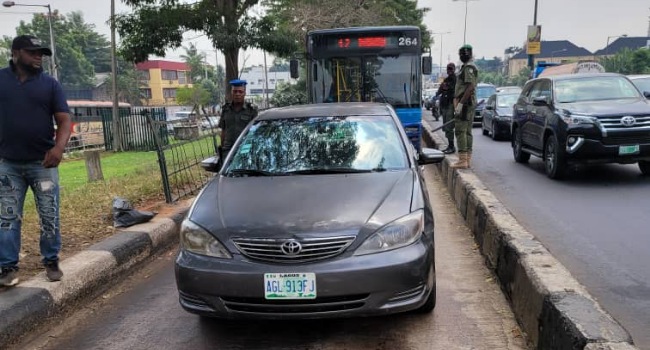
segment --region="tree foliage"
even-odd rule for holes
[[[276,107],[280,107],[292,105],[303,104],[307,103],[307,94],[306,81],[303,77],[295,84],[284,83],[278,85],[270,101],[272,105]]]
[[[278,32],[292,40],[297,48],[304,48],[304,39],[307,32],[317,29],[323,29],[360,26],[405,25],[412,25],[421,27],[423,38],[423,47],[429,47],[432,43],[432,38],[424,22],[424,15],[431,9],[427,8],[417,8],[417,0],[265,0],[264,4],[268,7],[268,18],[278,24]]]
[[[134,10],[129,14],[120,15],[116,19],[117,28],[123,40],[120,48],[128,59],[137,62],[145,61],[151,55],[164,56],[167,48],[179,48],[182,44],[184,32],[191,31],[201,32],[210,39],[214,48],[222,51],[226,59],[225,86],[227,81],[238,78],[239,50],[254,47],[278,54],[286,54],[293,49],[292,43],[278,33],[273,22],[264,17],[257,17],[250,15],[250,10],[260,0],[200,0],[189,4],[179,0],[122,0]]]
[[[211,98],[209,93],[202,85],[198,85],[191,87],[182,87],[177,89],[176,101],[181,105],[192,105],[194,110],[199,111],[201,107],[207,106],[209,103]]]
[[[627,48],[612,56],[602,58],[601,63],[607,72],[613,72],[627,75],[630,74],[650,74],[650,49],[644,48],[633,50]]]
[[[95,73],[110,72],[110,53],[109,42],[106,38],[95,31],[94,25],[86,23],[81,12],[72,12],[64,16],[54,10],[52,18],[52,26],[55,38],[56,58],[60,80],[64,87],[73,88],[89,88],[93,86]],[[50,41],[48,17],[43,14],[35,14],[30,22],[21,21],[16,30],[17,35],[27,34],[36,36],[44,42],[46,46],[52,47]]]
[[[118,57],[117,62],[117,93],[119,101],[126,102],[134,106],[142,105],[142,100],[143,98],[141,88],[146,86],[145,82],[140,79],[140,73],[136,68],[135,63],[127,62],[123,57]],[[105,83],[108,87],[110,93],[112,96],[112,74],[110,74]]]

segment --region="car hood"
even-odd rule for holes
[[[197,199],[190,214],[189,219],[207,230],[220,239],[227,240],[231,237],[255,237],[276,238],[322,236],[347,234],[354,235],[362,233],[366,235],[373,232],[380,227],[410,212],[415,178],[414,169],[376,173],[280,176],[276,177],[229,177],[219,176],[209,183]]]
[[[513,108],[511,107],[497,107],[497,111],[500,117],[511,117],[513,113]]]
[[[573,114],[579,114],[593,116],[629,115],[650,114],[650,104],[644,99],[618,99],[616,100],[592,101],[586,101],[582,102],[557,104],[557,107],[560,111],[565,110]]]

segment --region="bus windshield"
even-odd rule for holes
[[[312,84],[310,84],[312,97],[315,103],[330,102],[386,102],[397,108],[420,108],[420,90],[418,86],[418,81],[420,58],[415,54],[404,53],[397,55],[386,55],[335,57],[320,58],[312,60],[314,72]]]

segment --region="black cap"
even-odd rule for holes
[[[42,46],[42,41],[33,36],[27,35],[21,35],[13,39],[11,50],[18,50],[41,51],[44,55],[51,56],[52,52],[48,47]]]
[[[448,63],[446,67],[447,69],[451,68],[455,70],[456,66],[455,65],[453,62],[449,62],[451,63]]]

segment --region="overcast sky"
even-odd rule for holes
[[[445,35],[434,35],[436,42],[431,50],[436,64],[440,59],[441,36],[443,64],[448,60],[457,61],[457,50],[463,43],[465,11],[467,4],[467,22],[466,41],[474,47],[475,56],[490,58],[496,56],[503,57],[504,49],[510,46],[522,46],[526,36],[527,26],[533,23],[535,0],[471,0],[466,3],[464,0],[418,0],[419,6],[432,9],[425,17],[425,23],[432,32],[452,32]],[[624,34],[631,36],[647,36],[650,11],[650,0],[538,0],[538,24],[542,25],[542,40],[568,40],[581,47],[593,52],[604,47],[609,36],[616,36]],[[110,0],[50,0],[49,5],[63,13],[74,11],[82,11],[87,22],[95,24],[98,32],[110,37],[109,27],[106,23],[110,14]],[[46,11],[46,8],[14,6],[10,8],[0,7],[0,35],[14,36],[20,20],[30,21],[32,12]],[[208,62],[214,64],[216,59],[210,43],[205,37],[197,37],[198,33],[187,33],[188,42],[194,42],[198,48],[206,53]],[[249,50],[241,54],[240,63],[247,57],[246,65],[263,63],[262,53],[255,50]],[[167,59],[179,61],[183,50],[168,53]],[[124,12],[130,9],[119,0],[116,0],[117,12]],[[15,2],[26,4],[47,4],[48,2],[26,0]],[[219,56],[219,62],[223,65],[223,56]],[[616,39],[611,37],[610,42]]]

